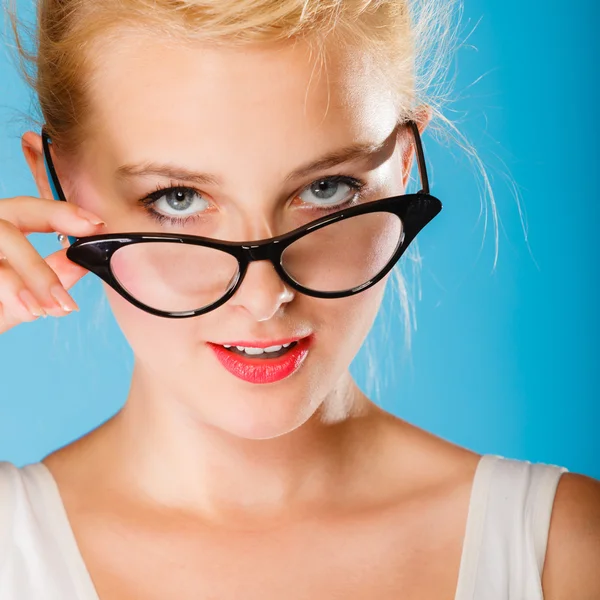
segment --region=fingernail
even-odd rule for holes
[[[92,213],[84,209],[78,207],[77,211],[78,215],[91,223],[95,225],[105,225],[105,222],[98,217]]]
[[[55,285],[49,290],[54,299],[58,302],[62,309],[68,312],[74,311],[79,311],[79,308],[75,302],[64,288],[60,285]]]
[[[28,311],[35,317],[46,316],[45,312],[36,299],[30,291],[26,289],[19,291],[18,296]]]

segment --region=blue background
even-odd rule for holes
[[[494,226],[490,216],[485,237],[483,216],[478,220],[482,193],[481,179],[461,149],[426,132],[423,139],[434,192],[444,203],[444,211],[418,238],[422,256],[421,299],[416,298],[417,326],[411,350],[406,350],[397,294],[391,284],[371,335],[351,368],[360,383],[385,409],[442,437],[480,452],[564,466],[600,479],[598,353],[599,321],[598,250],[595,242],[600,213],[596,179],[599,155],[597,116],[598,99],[596,25],[600,16],[597,2],[576,0],[567,7],[557,0],[538,3],[513,0],[465,0],[462,38],[469,37],[454,59],[455,100],[445,112],[474,144],[490,175],[500,215],[499,258],[494,270]],[[133,357],[113,318],[98,280],[88,275],[72,289],[81,311],[61,319],[50,318],[20,326],[0,336],[0,458],[20,465],[35,461],[93,428],[119,410],[127,394]],[[30,125],[21,117],[31,109],[29,92],[18,76],[5,41],[0,46],[0,197],[38,194],[20,149],[20,136]],[[54,235],[35,234],[30,238],[44,256],[59,248]],[[378,378],[369,379],[370,364]],[[521,223],[519,201],[526,227]],[[29,2],[18,2],[26,10]]]

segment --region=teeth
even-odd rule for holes
[[[281,345],[276,345],[264,348],[246,347],[239,346],[235,346],[236,350],[242,351],[250,355],[258,355],[262,354],[266,352],[277,352],[284,348],[288,348],[293,342]],[[233,345],[223,344],[223,348],[231,348]]]
[[[264,353],[264,349],[260,348],[245,347],[247,348],[237,346],[237,349],[243,351],[247,354],[252,355],[259,355]]]

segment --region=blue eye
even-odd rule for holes
[[[342,176],[336,176],[319,179],[313,182],[298,194],[298,197],[306,203],[315,205],[316,209],[323,208],[339,207],[355,200],[359,194],[360,190],[363,186],[363,183],[353,178]]]
[[[162,195],[155,197],[153,205],[163,213],[169,216],[183,216],[192,214],[206,209],[209,203],[197,192],[190,188],[171,188],[163,191]]]
[[[199,217],[207,208],[209,204],[200,192],[192,188],[174,185],[164,188],[159,188],[154,192],[139,201],[143,206],[146,212],[161,224],[168,223],[174,225],[181,226],[191,221],[197,216]]]

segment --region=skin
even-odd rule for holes
[[[106,288],[111,307],[136,356],[131,388],[123,409],[113,419],[43,460],[56,481],[83,558],[102,599],[204,598],[307,598],[450,599],[454,597],[473,475],[480,455],[439,438],[381,410],[359,390],[347,371],[377,313],[387,280],[356,296],[335,300],[312,299],[287,288],[268,263],[253,263],[240,290],[228,303],[202,317],[174,321],[146,315]],[[93,118],[87,143],[76,163],[56,155],[56,166],[69,200],[104,219],[100,231],[176,231],[199,233],[199,224],[165,228],[152,220],[134,201],[171,181],[155,175],[120,181],[115,172],[123,164],[155,161],[214,175],[222,182],[197,186],[184,179],[176,183],[198,188],[218,210],[218,238],[234,240],[267,238],[284,231],[291,208],[287,202],[315,179],[340,172],[366,180],[371,199],[399,194],[405,189],[412,158],[405,131],[393,132],[399,115],[391,94],[365,57],[348,49],[331,54],[326,75],[316,69],[304,44],[234,48],[193,45],[158,45],[151,36],[128,34],[102,51],[91,90]],[[600,555],[600,494],[598,481],[569,473],[561,478],[553,515],[543,585],[546,599],[600,596],[600,583],[591,565]],[[222,368],[204,342],[309,335],[316,339],[303,366],[290,378],[273,384],[255,385],[240,381]],[[356,143],[383,145],[377,154],[286,182],[290,172],[329,153]],[[43,165],[40,135],[28,131],[23,137],[23,150],[42,197],[51,198]],[[423,106],[418,127],[426,128],[430,112]]]

